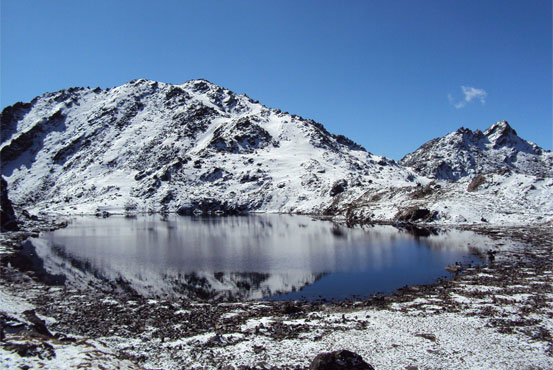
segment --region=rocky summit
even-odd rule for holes
[[[239,95],[204,80],[189,81],[180,86],[139,79],[111,89],[73,88],[40,96],[28,103],[18,103],[2,111],[2,173],[8,180],[14,202],[28,207],[52,211],[177,211],[183,214],[198,212],[214,212],[235,213],[255,210],[277,212],[317,213],[339,192],[372,181],[385,185],[391,182],[407,183],[413,181],[413,171],[398,166],[393,160],[370,154],[357,144],[342,136],[329,134],[322,125],[311,120],[268,108],[244,95]]]
[[[114,88],[72,88],[40,96],[27,103],[17,103],[4,109],[1,118],[1,174],[7,181],[10,197],[16,210],[68,214],[81,213],[94,214],[153,212],[177,212],[181,214],[234,214],[254,211],[319,214],[345,218],[351,223],[375,221],[402,222],[481,223],[545,223],[553,221],[553,154],[519,137],[506,121],[497,122],[483,132],[462,128],[448,135],[430,141],[398,162],[372,154],[348,138],[329,133],[320,123],[265,106],[256,101],[204,80],[194,80],[178,85],[139,79]]]
[[[519,173],[543,177],[553,177],[553,153],[544,150],[535,144],[521,139],[507,121],[501,121],[492,125],[483,132],[479,130],[473,131],[466,128],[460,128],[456,131],[445,136],[431,140],[412,153],[406,155],[400,162],[403,165],[411,167],[418,173],[428,177],[447,180],[457,180],[463,177],[483,173],[496,171],[509,170]]]

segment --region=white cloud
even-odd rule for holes
[[[465,96],[466,103],[467,102],[469,102],[474,99],[478,99],[483,104],[485,104],[487,95],[487,93],[485,90],[472,87],[465,86],[461,86],[462,89]]]
[[[485,104],[487,95],[487,92],[483,89],[467,86],[461,86],[461,89],[464,95],[464,99],[458,100],[460,101],[456,101],[451,94],[448,94],[448,100],[455,108],[459,109],[464,107],[473,100],[480,100],[481,104]]]

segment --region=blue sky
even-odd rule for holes
[[[113,87],[139,77],[176,84],[195,78],[204,78],[239,93],[244,93],[266,105],[321,122],[332,132],[346,135],[374,153],[398,159],[429,140],[455,130],[461,126],[483,130],[498,120],[508,120],[521,136],[551,151],[553,142],[552,101],[552,2],[548,0],[517,1],[509,0],[451,0],[279,1],[104,1],[45,1],[1,0],[1,108],[19,101],[28,101],[40,94],[74,86]]]

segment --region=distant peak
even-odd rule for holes
[[[457,129],[456,133],[461,134],[473,133],[471,132],[473,131],[469,129],[464,127],[459,127],[461,128]]]
[[[204,78],[200,78],[196,79],[190,80],[192,82],[202,82],[207,83],[211,85],[215,85],[215,84],[208,80]]]
[[[144,78],[139,78],[141,79],[134,79],[128,82],[128,84],[132,85],[145,83],[149,83],[156,82],[156,81],[149,80]]]
[[[200,92],[206,92],[210,90],[216,90],[223,89],[223,88],[213,83],[206,79],[200,78],[198,79],[193,79],[185,82],[183,85],[191,88],[195,91]]]
[[[489,137],[492,136],[503,136],[511,134],[517,136],[517,135],[516,131],[512,128],[506,120],[502,120],[495,123],[488,128],[483,134]]]
[[[184,83],[183,85],[192,85],[201,84],[211,86],[219,86],[206,79],[202,78],[198,78],[196,79],[192,79],[185,82]]]

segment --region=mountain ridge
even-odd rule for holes
[[[473,131],[463,127],[454,132],[438,138],[432,139],[413,152],[406,155],[398,162],[403,165],[414,168],[417,173],[432,178],[454,181],[466,176],[506,169],[521,173],[549,177],[553,177],[553,154],[533,143],[521,139],[507,121],[498,121],[483,132],[479,130]]]
[[[234,212],[257,210],[279,212],[319,213],[322,205],[330,200],[334,183],[344,181],[351,187],[370,179],[385,182],[390,179],[380,176],[380,166],[398,167],[393,160],[371,154],[354,142],[340,135],[332,135],[320,123],[268,108],[244,95],[239,95],[203,80],[192,80],[178,86],[140,79],[111,89],[73,88],[43,95],[28,103],[21,103],[5,109],[2,114],[2,174],[8,178],[15,203],[51,208],[47,203],[58,204],[55,208],[92,212],[91,203],[96,202],[98,209],[120,208],[147,211],[178,211],[186,214],[195,210]],[[386,171],[395,181],[410,182],[413,176],[411,170]]]
[[[111,88],[72,88],[42,95],[27,103],[17,103],[2,110],[0,151],[2,176],[7,178],[11,197],[17,209],[26,208],[34,212],[91,214],[151,212],[177,212],[181,214],[265,212],[314,214],[345,218],[353,222],[385,221],[488,222],[548,222],[553,219],[553,158],[552,153],[520,138],[506,121],[499,121],[484,131],[462,128],[441,138],[431,140],[399,161],[372,154],[350,139],[329,133],[320,123],[265,106],[244,94],[240,95],[202,79],[175,85],[142,79]],[[477,174],[482,176],[469,187]]]

